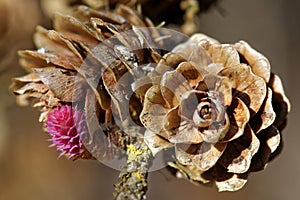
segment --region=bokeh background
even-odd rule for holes
[[[16,49],[34,49],[31,38],[36,25],[40,24],[50,27],[50,21],[46,19],[37,0],[0,0],[0,140],[0,200],[92,200],[103,200],[112,199],[113,185],[117,181],[118,172],[99,163],[91,161],[68,161],[64,158],[56,160],[58,153],[48,148],[47,135],[42,132],[42,125],[37,122],[38,112],[28,107],[22,108],[16,105],[14,96],[8,92],[11,77],[25,73],[18,65]],[[299,77],[300,73],[299,59],[300,55],[300,0],[222,0],[218,8],[213,8],[207,13],[201,15],[199,24],[201,31],[225,43],[232,43],[242,39],[247,40],[250,44],[268,57],[272,65],[272,70],[282,78],[288,95],[292,103],[292,111],[289,116],[289,123],[283,134],[285,146],[282,154],[269,164],[265,171],[253,174],[249,177],[249,181],[241,191],[230,193],[218,193],[214,187],[196,186],[185,180],[176,179],[169,174],[167,170],[162,170],[150,173],[148,199],[166,199],[179,200],[184,199],[241,200],[296,200],[300,198],[300,157],[299,153],[300,139],[299,129],[300,107]]]

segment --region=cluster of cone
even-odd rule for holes
[[[51,141],[63,155],[75,159],[80,158],[93,159],[95,155],[103,159],[113,156],[118,149],[126,149],[126,137],[134,137],[120,129],[116,122],[115,116],[126,124],[126,118],[130,117],[135,123],[145,128],[144,140],[154,155],[167,148],[174,148],[176,162],[168,164],[177,170],[176,175],[183,175],[195,182],[215,182],[220,191],[234,191],[243,187],[250,172],[264,169],[268,162],[281,151],[281,131],[285,127],[287,114],[290,109],[290,104],[284,93],[280,78],[270,71],[270,63],[265,57],[243,41],[233,44],[222,44],[202,34],[196,34],[187,41],[176,45],[171,52],[160,51],[163,41],[159,29],[150,29],[146,32],[141,31],[136,27],[153,27],[153,22],[125,6],[120,5],[113,11],[101,11],[82,6],[77,7],[70,15],[55,14],[53,31],[38,26],[34,39],[38,50],[34,51],[27,50],[19,52],[21,65],[28,71],[27,75],[13,79],[12,89],[16,96],[19,104],[26,105],[30,103],[41,111],[40,121],[45,123],[45,128],[52,137]],[[121,83],[130,85],[137,80],[135,75],[127,72],[154,62],[155,66],[142,80],[147,79],[147,84],[137,90],[132,89],[128,107],[129,116],[122,116],[122,107],[126,101],[126,93],[118,83],[124,74],[131,74]],[[87,137],[91,145],[98,136],[99,132],[96,127],[103,130],[102,142],[93,148],[96,152],[88,152],[80,136]],[[100,126],[93,126],[87,120],[97,121]],[[94,49],[101,43],[100,52]],[[134,34],[120,34],[130,30]],[[106,40],[114,36],[114,40]]]

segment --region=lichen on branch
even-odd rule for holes
[[[148,188],[147,177],[148,175],[149,161],[151,157],[151,152],[147,146],[143,141],[139,141],[134,143],[130,143],[127,147],[127,156],[128,156],[126,165],[120,173],[119,177],[118,182],[115,186],[114,199],[118,200],[137,199],[146,199],[146,193]]]

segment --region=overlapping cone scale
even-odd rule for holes
[[[17,100],[20,105],[26,105],[31,104],[41,111],[40,122],[46,122],[49,114],[59,107],[67,105],[74,107],[83,113],[88,134],[81,135],[81,142],[85,145],[84,149],[89,151],[98,160],[113,158],[118,152],[126,147],[126,133],[116,125],[116,120],[123,122],[130,117],[140,125],[138,113],[141,109],[143,92],[132,94],[129,109],[129,117],[124,111],[120,105],[124,104],[125,98],[131,88],[122,88],[120,83],[130,85],[129,81],[134,82],[136,77],[133,77],[132,70],[138,72],[137,66],[150,63],[156,63],[161,57],[160,53],[152,48],[161,44],[161,42],[155,42],[155,38],[159,37],[158,31],[154,28],[142,31],[142,27],[153,27],[152,22],[137,12],[125,6],[119,5],[112,11],[95,10],[85,6],[79,6],[73,9],[70,15],[57,13],[54,17],[53,24],[53,30],[48,30],[38,25],[33,39],[38,50],[27,50],[19,51],[20,64],[29,74],[13,79],[12,90],[17,95]],[[145,90],[150,86],[144,86],[141,90]],[[122,82],[121,78],[126,76]],[[111,109],[114,108],[115,114]]]
[[[177,175],[181,177],[182,173],[191,180],[204,183],[214,181],[220,191],[235,191],[241,189],[244,185],[250,172],[261,170],[265,168],[268,162],[281,148],[281,132],[286,121],[286,116],[290,109],[290,104],[284,93],[280,78],[270,71],[270,64],[267,58],[243,41],[233,44],[221,44],[217,41],[202,34],[195,34],[186,42],[178,45],[159,62],[156,71],[161,75],[152,79],[156,81],[146,94],[144,106],[140,118],[147,130],[145,140],[154,154],[163,149],[171,146],[175,147],[176,162],[169,164],[178,170]]]

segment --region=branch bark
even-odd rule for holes
[[[117,200],[139,200],[146,199],[146,194],[148,187],[147,181],[149,162],[151,156],[151,152],[147,146],[144,142],[137,142],[135,143],[130,143],[127,147],[127,164],[124,168],[120,173],[119,177],[118,182],[115,186],[114,199]]]

